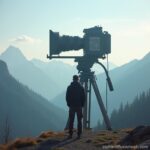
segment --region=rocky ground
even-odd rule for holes
[[[82,137],[79,139],[76,138],[76,130],[72,139],[67,139],[68,134],[66,130],[66,132],[54,132],[50,131],[41,133],[42,134],[38,137],[32,138],[23,138],[17,139],[8,143],[8,144],[0,146],[0,150],[85,150],[91,150],[112,149],[145,149],[149,150],[150,148],[150,126],[138,126],[137,128],[133,129],[124,129],[112,131],[101,131],[93,132],[90,130],[84,130]]]

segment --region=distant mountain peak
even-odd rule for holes
[[[2,54],[3,55],[11,55],[11,57],[15,56],[19,57],[23,57],[25,60],[25,57],[19,48],[18,48],[14,46],[10,45]]]
[[[16,47],[11,45],[12,46],[10,46],[2,53],[0,57],[3,61],[7,62],[7,64],[10,63],[10,64],[14,63],[14,65],[16,61],[16,64],[19,64],[17,65],[25,63],[27,60],[19,48]]]
[[[10,46],[7,48],[12,49],[20,49],[12,45],[8,45]]]

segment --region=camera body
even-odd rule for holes
[[[105,54],[107,54],[111,53],[111,36],[108,32],[104,31],[102,31],[102,27],[96,26],[91,28],[85,29],[83,30],[84,34],[83,38],[76,36],[71,36],[65,35],[61,36],[60,37],[58,32],[52,32],[54,31],[50,30],[50,56],[57,55],[58,55],[62,52],[73,50],[78,50],[83,49],[84,53],[84,56],[92,56],[97,58],[101,58],[105,56]]]
[[[112,53],[111,52],[111,36],[108,32],[104,31],[103,33],[102,28],[103,27],[100,27],[96,26],[96,27],[85,29],[83,30],[84,34],[84,49],[83,47],[85,55],[96,56],[96,57],[100,57],[100,58],[106,54]]]

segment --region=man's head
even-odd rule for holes
[[[73,81],[79,81],[79,76],[78,75],[74,75],[73,77]]]

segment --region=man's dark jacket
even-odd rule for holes
[[[66,96],[67,105],[70,107],[82,107],[84,106],[85,98],[85,93],[84,89],[80,83],[76,81],[73,81],[68,87],[67,89]]]

